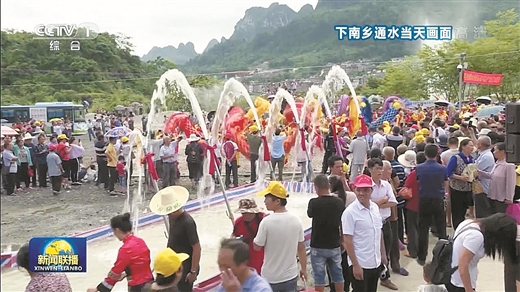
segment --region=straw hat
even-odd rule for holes
[[[33,138],[31,134],[30,133],[26,133],[24,136],[23,140],[32,140]]]
[[[406,152],[398,157],[398,162],[403,166],[409,168],[416,167],[416,155],[415,151],[411,150],[407,150]]]
[[[191,142],[195,141],[199,141],[200,140],[200,136],[199,138],[196,134],[191,134],[187,140],[187,141]]]
[[[186,188],[178,186],[171,186],[161,190],[154,195],[151,200],[149,206],[152,212],[158,215],[166,215],[174,212],[180,209],[185,205],[189,198],[189,192]]]

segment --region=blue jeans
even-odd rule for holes
[[[314,281],[316,286],[326,286],[326,272],[328,268],[332,282],[335,283],[344,283],[343,273],[341,264],[342,262],[341,252],[340,248],[329,249],[313,248],[311,246],[311,252],[310,252]]]
[[[270,283],[271,289],[272,287],[273,292],[297,292],[298,288],[297,289],[297,284],[298,276],[290,280],[283,282],[274,284]]]

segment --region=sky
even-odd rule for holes
[[[181,43],[193,42],[197,52],[202,53],[211,39],[215,38],[220,41],[223,36],[229,38],[233,33],[235,24],[241,19],[248,8],[256,6],[267,7],[273,2],[287,5],[297,12],[305,4],[316,6],[317,0],[292,0],[284,1],[262,0],[133,0],[126,1],[120,0],[37,0],[9,0],[1,2],[1,29],[13,29],[33,32],[37,24],[74,24],[78,25],[86,22],[95,23],[101,32],[122,33],[132,38],[131,42],[134,44],[134,53],[139,56],[146,54],[153,46],[162,47],[172,45],[176,47]]]

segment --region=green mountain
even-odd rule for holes
[[[180,65],[187,63],[190,60],[198,55],[195,50],[193,43],[189,42],[185,44],[180,43],[177,49],[173,46],[169,46],[161,48],[157,47],[153,47],[150,52],[145,55],[140,59],[143,61],[149,61],[154,60],[158,57],[161,57],[165,59],[173,62]]]
[[[269,15],[294,15],[293,19],[287,17],[288,22],[278,27],[267,25],[265,21],[254,21],[247,15],[257,9],[249,9],[236,26],[234,35],[227,42],[222,42],[206,52],[194,58],[180,67],[185,71],[196,73],[211,73],[223,71],[249,70],[262,63],[268,61],[271,68],[318,66],[331,62],[336,63],[352,60],[365,59],[384,61],[414,53],[420,48],[422,42],[394,41],[338,41],[338,33],[334,29],[335,24],[364,25],[450,25],[456,28],[467,27],[468,39],[472,40],[474,28],[483,25],[485,20],[494,19],[497,12],[517,7],[519,2],[509,1],[492,2],[481,0],[458,2],[409,1],[405,0],[390,1],[374,0],[370,1],[338,0],[320,0],[314,11],[305,6],[296,14],[288,13],[284,5],[273,4],[269,9]],[[280,14],[275,13],[274,9],[281,9]]]

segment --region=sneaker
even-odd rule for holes
[[[53,195],[58,195],[62,192],[59,191],[53,191]]]
[[[115,196],[119,195],[119,193],[115,191],[109,191],[109,195],[111,196]]]

